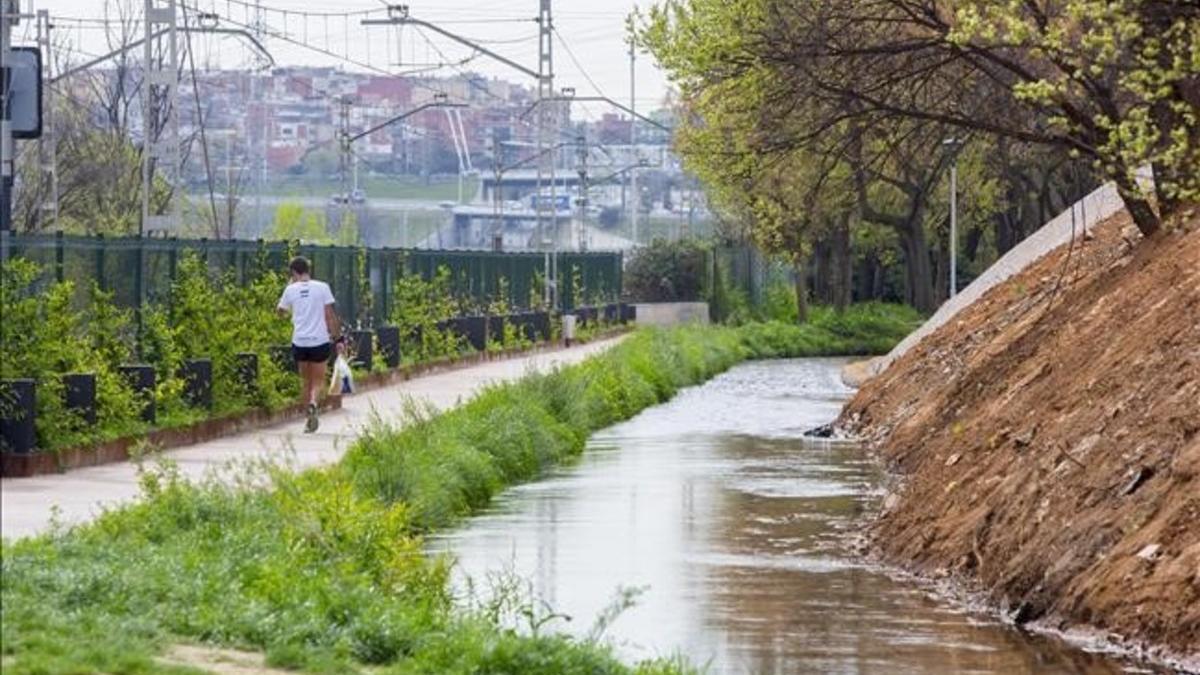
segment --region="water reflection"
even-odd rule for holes
[[[646,587],[638,602],[606,630],[621,654],[631,659],[681,652],[719,673],[1117,673],[1118,664],[946,607],[860,563],[846,547],[846,535],[860,526],[878,479],[877,469],[852,446],[801,441],[801,431],[832,419],[849,392],[839,382],[837,360],[800,360],[745,365],[594,437],[580,463],[545,480],[508,491],[493,510],[431,545],[458,556],[457,578],[483,579],[496,570],[508,568],[530,581],[535,595],[574,619],[556,626],[584,635],[622,587]]]

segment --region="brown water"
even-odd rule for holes
[[[457,588],[487,588],[496,575],[525,578],[533,595],[572,620],[553,620],[548,627],[586,636],[622,588],[641,588],[635,606],[623,612],[602,632],[628,660],[679,654],[718,673],[1120,673],[1120,664],[955,608],[858,560],[848,543],[876,496],[878,470],[856,447],[803,441],[802,431],[833,419],[850,393],[838,380],[839,360],[797,360],[746,364],[592,438],[581,462],[541,481],[507,491],[493,510],[431,544],[457,556]]]

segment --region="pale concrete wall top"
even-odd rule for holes
[[[661,326],[672,326],[681,324],[694,323],[709,324],[709,308],[707,302],[676,302],[674,303],[640,303],[634,304],[636,311],[636,323],[640,325]]]

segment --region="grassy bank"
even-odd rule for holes
[[[143,500],[72,530],[2,545],[2,663],[5,673],[80,672],[192,672],[155,660],[171,643],[214,643],[265,652],[270,664],[316,672],[357,672],[368,666],[395,673],[497,672],[516,673],[685,673],[677,661],[621,665],[605,645],[537,631],[541,616],[532,601],[466,606],[449,596],[447,561],[423,556],[420,537],[481,509],[504,486],[538,477],[546,468],[579,455],[589,434],[671,397],[679,388],[702,382],[748,357],[826,354],[901,336],[859,334],[879,327],[867,321],[841,319],[810,327],[774,325],[639,332],[606,354],[574,366],[489,389],[464,406],[436,417],[410,410],[403,426],[379,422],[351,447],[341,464],[298,474],[271,468],[248,470],[245,485],[193,484],[179,479],[169,466],[145,473]],[[268,482],[269,490],[248,489],[251,480]]]

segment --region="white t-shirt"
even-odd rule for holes
[[[325,319],[325,306],[334,304],[335,300],[327,283],[315,280],[291,282],[285,289],[278,303],[278,308],[291,311],[294,328],[292,342],[299,347],[317,347],[331,342]]]

